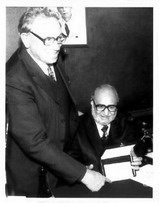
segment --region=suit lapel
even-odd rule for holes
[[[66,78],[65,74],[59,66],[60,65],[56,65],[56,67],[65,85],[67,89],[72,100],[74,104],[76,104],[75,100],[70,89],[68,82],[66,79]]]
[[[121,141],[120,136],[121,138],[121,128],[118,122],[117,117],[111,124],[111,126],[108,139],[108,145],[114,145],[112,146],[119,145],[120,145]]]
[[[46,77],[41,76],[41,77],[37,75],[38,76],[33,76],[34,81],[50,96],[51,96],[51,97],[56,103],[60,103],[58,102],[57,91],[56,84],[53,85],[51,81],[49,81],[49,78],[45,78],[48,76],[43,75]]]
[[[22,62],[23,62],[25,67],[27,71],[30,75],[35,83],[39,86],[57,103],[58,103],[57,95],[56,94],[56,90],[57,92],[55,85],[52,84],[47,76],[46,76],[38,65],[25,50],[22,50],[21,56]]]
[[[102,152],[103,152],[103,149],[100,137],[99,138],[99,134],[94,120],[91,115],[89,116],[88,117],[88,121],[86,122],[87,128],[86,127],[87,131],[87,134],[88,138],[90,141],[90,142],[95,150],[97,155],[99,156],[97,157],[100,157]]]

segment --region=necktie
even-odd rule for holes
[[[105,126],[103,126],[101,130],[103,131],[102,139],[106,139],[106,134],[108,127],[106,124]]]
[[[106,125],[104,126],[103,126],[101,130],[103,131],[103,134],[101,138],[101,142],[103,147],[102,151],[103,149],[102,154],[105,150],[107,145],[107,143],[108,136],[107,135],[106,137],[107,133],[108,126]]]
[[[65,30],[68,38],[70,31],[68,25],[65,23]]]
[[[47,67],[49,77],[51,77],[55,82],[56,80],[55,73],[53,71],[53,67],[54,69],[53,65],[52,68],[49,64],[48,67],[48,69]]]

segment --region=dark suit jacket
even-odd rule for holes
[[[69,120],[70,131],[69,136],[73,135],[76,129],[78,121],[77,112],[75,106],[65,74],[61,68],[56,64],[56,70],[63,85],[63,89],[70,101],[69,106],[70,114],[64,117],[63,109],[65,108],[64,103],[62,109],[59,97],[59,91],[47,75],[45,75],[38,65],[34,62],[25,49],[22,49],[14,54],[14,55],[7,64],[6,90],[7,94],[7,108],[9,115],[9,128],[7,140],[6,155],[6,165],[7,183],[8,195],[38,196],[38,183],[39,179],[38,170],[40,165],[45,166],[48,171],[47,176],[48,183],[52,191],[56,183],[56,178],[61,177],[69,182],[73,182],[80,179],[85,174],[86,170],[84,166],[62,151],[69,146],[69,137],[65,137],[66,131],[66,124]],[[67,145],[63,146],[65,142]],[[66,108],[68,105],[66,102]]]
[[[137,130],[126,117],[118,113],[117,117],[115,119],[111,124],[109,135],[107,141],[105,148],[104,149],[94,120],[90,112],[81,116],[80,121],[79,127],[77,131],[76,135],[73,140],[70,148],[68,153],[73,157],[80,161],[82,163],[86,165],[94,164],[94,170],[98,171],[102,173],[101,163],[100,159],[105,149],[115,147],[119,147],[120,145],[131,144],[135,143],[138,138]]]

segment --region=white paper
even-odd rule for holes
[[[153,187],[154,180],[153,165],[147,164],[149,165],[146,165],[142,167],[141,167],[139,171],[137,171],[137,176],[132,178],[134,180],[143,184],[143,185],[147,185],[148,186]]]
[[[106,176],[107,177],[112,181],[118,181],[127,179],[131,179],[133,177],[132,170],[131,166],[130,161],[122,162],[107,164],[106,159],[116,158],[124,156],[130,155],[130,152],[134,145],[130,145],[126,146],[109,149],[106,149],[106,150],[100,159],[105,160],[106,164],[104,164],[104,168]]]
[[[123,156],[128,155],[130,155],[130,152],[134,145],[130,145],[126,146],[120,147],[110,149],[106,149],[106,150],[102,156],[101,159],[106,159],[110,158]]]
[[[112,182],[115,181],[123,180],[127,179],[131,179],[133,176],[131,167],[130,162],[121,162],[121,163],[105,164],[104,166],[106,177],[110,179]]]
[[[151,153],[146,154],[146,157],[153,158],[153,152],[149,152]]]

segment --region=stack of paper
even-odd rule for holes
[[[146,165],[142,167],[141,167],[139,171],[137,171],[137,176],[132,178],[134,180],[143,184],[144,185],[148,186],[153,187],[154,181],[153,170],[153,166],[149,164],[147,165]]]
[[[101,158],[101,160],[103,167],[103,171],[108,178],[112,181],[116,181],[133,178],[133,175],[130,160],[130,152],[134,145],[128,145],[130,146],[116,147],[118,148],[107,149],[104,153]]]

